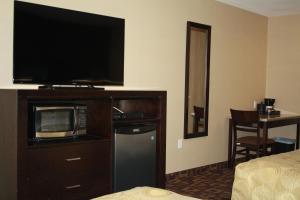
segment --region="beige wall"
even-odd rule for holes
[[[228,129],[227,120],[230,107],[241,108],[250,108],[254,99],[260,99],[265,95],[267,18],[210,0],[80,0],[34,0],[30,2],[39,2],[44,4],[126,18],[125,55],[125,89],[154,89],[167,90],[168,94],[167,119],[167,160],[166,172],[168,173],[227,160],[227,133]],[[211,63],[209,117],[208,137],[184,140],[182,149],[177,149],[177,140],[183,137],[184,84],[186,24],[187,20],[212,25]],[[12,50],[13,0],[0,0],[0,87],[6,87],[23,88],[24,86],[12,85]]]
[[[291,16],[272,17],[268,19],[268,54],[267,65],[266,96],[276,98],[276,107],[288,111],[296,113],[300,113],[300,37],[300,15],[289,15]],[[273,131],[274,135],[285,135],[287,132],[289,137],[295,138],[296,126],[291,126],[287,128],[275,129]]]

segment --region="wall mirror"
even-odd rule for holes
[[[209,77],[210,55],[211,26],[206,25],[187,21],[187,26],[186,49],[186,60],[185,83],[185,100],[184,133],[184,137],[185,139],[197,137],[208,136],[208,118],[209,96]]]

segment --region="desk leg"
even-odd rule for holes
[[[232,168],[232,121],[233,120],[229,119],[229,125],[228,140],[228,168]]]
[[[263,155],[262,156],[266,155],[267,153],[267,147],[266,143],[267,145],[268,134],[268,130],[267,123],[264,123],[263,126],[263,138],[264,142],[263,147]]]
[[[297,129],[296,142],[296,149],[299,149],[299,143],[300,129],[300,123],[297,123]]]

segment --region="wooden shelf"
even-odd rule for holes
[[[29,141],[28,144],[28,148],[42,148],[54,146],[61,146],[77,144],[86,143],[91,143],[99,141],[111,141],[111,138],[106,138],[99,136],[95,135],[89,135],[81,136],[73,138],[55,138],[51,139],[35,141]]]

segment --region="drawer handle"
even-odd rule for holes
[[[64,159],[68,162],[81,160],[81,157],[77,157],[76,158],[72,158]]]
[[[78,185],[66,186],[65,189],[71,189],[80,188],[82,186],[80,184],[76,184]]]

